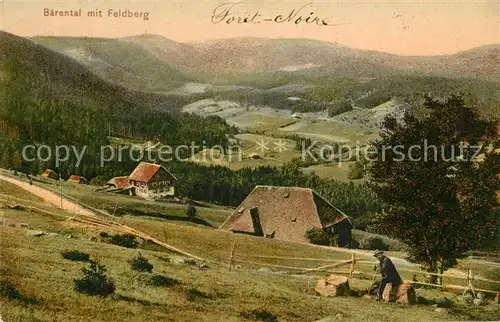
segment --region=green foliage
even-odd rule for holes
[[[187,297],[188,301],[194,301],[206,299],[212,299],[213,297],[212,295],[205,292],[199,290],[195,288],[189,288],[186,292]]]
[[[315,228],[311,229],[306,232],[306,236],[311,243],[319,245],[333,246],[337,246],[337,241],[334,235],[332,235],[319,228]]]
[[[268,311],[260,309],[255,310],[243,312],[240,313],[240,317],[244,319],[256,321],[273,322],[277,322],[279,321],[278,317],[274,314]]]
[[[99,175],[90,180],[89,184],[91,185],[98,186],[103,186],[107,182],[104,177],[105,176]]]
[[[120,235],[121,234],[116,234],[110,239],[111,244],[117,245],[122,247],[131,248],[136,248],[138,244],[138,243],[135,236],[130,234],[126,234]]]
[[[152,275],[148,282],[149,285],[161,287],[167,287],[177,285],[181,282],[177,280],[163,275]]]
[[[198,98],[194,97],[187,98],[129,91],[121,87],[105,82],[69,58],[11,35],[2,34],[3,45],[2,50],[6,58],[2,63],[2,71],[8,76],[0,85],[1,92],[5,94],[0,102],[0,166],[37,174],[48,168],[55,169],[55,155],[43,164],[37,161],[23,161],[21,157],[22,148],[27,145],[39,146],[43,144],[53,147],[59,145],[75,146],[80,149],[87,145],[84,158],[78,168],[75,167],[77,159],[73,155],[56,170],[66,179],[72,174],[82,175],[89,180],[102,176],[93,182],[101,184],[103,179],[119,175],[128,174],[138,163],[126,156],[122,161],[114,160],[102,168],[99,163],[100,146],[108,145],[108,134],[146,140],[156,140],[173,145],[196,143],[202,138],[209,145],[227,145],[227,133],[236,133],[236,128],[229,126],[221,117],[213,116],[205,118],[192,114],[180,113],[179,108]],[[159,74],[155,78],[161,78],[166,69],[157,68]],[[29,151],[29,158],[33,157],[33,151]],[[68,73],[60,73],[64,69]]]
[[[115,287],[113,280],[107,277],[106,273],[106,269],[104,265],[100,265],[97,261],[90,261],[88,269],[87,267],[82,268],[83,276],[82,278],[74,280],[74,290],[80,293],[84,293],[91,296],[107,296],[114,293]]]
[[[83,252],[77,251],[73,250],[75,251],[65,251],[61,253],[62,257],[69,260],[76,261],[88,261],[90,258],[89,254]]]
[[[466,256],[467,251],[484,248],[497,241],[500,230],[500,217],[496,192],[499,188],[498,169],[500,165],[499,155],[495,150],[499,145],[495,121],[481,120],[472,109],[466,106],[463,97],[454,96],[443,102],[430,99],[425,100],[425,108],[430,111],[429,116],[420,119],[407,113],[403,123],[399,123],[393,118],[389,117],[385,120],[381,138],[373,144],[380,151],[385,147],[404,146],[399,152],[403,152],[407,157],[401,160],[401,156],[392,149],[387,150],[383,159],[381,154],[369,166],[370,185],[380,199],[389,205],[386,210],[374,216],[374,228],[380,233],[400,240],[409,246],[409,259],[425,267],[432,272],[443,271],[455,264],[457,259]],[[484,160],[473,159],[475,148],[466,148],[461,151],[460,147],[463,142],[468,142],[473,145],[482,142]],[[433,145],[441,149],[435,158],[433,149],[425,150],[423,145],[425,140],[428,147]],[[409,149],[415,145],[421,149],[412,149],[413,162],[409,157]],[[463,152],[462,158],[458,158],[459,152]]]
[[[389,245],[388,245],[383,241],[381,237],[375,236],[365,236],[364,238],[359,241],[359,248],[367,250],[383,250],[385,251],[389,250]]]
[[[147,272],[151,273],[153,269],[153,265],[143,256],[139,253],[137,257],[130,259],[128,262],[133,270],[141,272]]]
[[[364,171],[363,164],[360,163],[360,162],[356,162],[349,165],[348,178],[353,180],[358,179],[362,179],[364,175]]]
[[[24,299],[24,297],[11,282],[7,280],[1,279],[0,282],[0,297],[10,300],[20,300]]]
[[[188,203],[187,207],[186,208],[186,215],[190,221],[193,221],[195,219],[196,215],[196,211],[197,211],[195,207],[192,203]]]

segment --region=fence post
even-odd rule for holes
[[[231,244],[230,254],[228,266],[229,270],[232,270],[233,262],[235,247],[235,241],[233,240]]]
[[[349,275],[351,279],[353,276],[354,269],[355,265],[355,254],[353,251],[351,258],[350,270]]]
[[[464,290],[463,295],[465,295],[468,291],[472,291],[471,292],[474,297],[476,296],[474,288],[472,284],[473,276],[473,272],[471,268],[468,268],[467,275],[467,288]]]

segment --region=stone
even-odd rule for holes
[[[449,310],[445,308],[441,308],[437,307],[439,308],[435,308],[435,311],[439,313],[443,313],[448,314],[449,312]]]
[[[407,304],[411,305],[416,303],[417,302],[416,297],[416,293],[412,283],[403,283],[397,287],[395,291],[396,295],[396,302],[400,304]]]
[[[274,272],[269,268],[265,267],[261,267],[263,268],[259,268],[257,271],[260,273],[267,274],[271,274]]]
[[[169,262],[175,265],[180,265],[185,263],[185,261],[182,257],[178,256],[171,256],[169,260],[171,261]]]
[[[201,270],[205,270],[209,269],[209,266],[206,264],[201,264],[197,267]]]
[[[347,277],[335,275],[331,275],[326,279],[322,279],[318,280],[315,290],[319,295],[327,297],[340,296],[344,295],[348,295],[350,289]]]
[[[316,322],[331,322],[338,321],[343,319],[343,315],[341,313],[337,313],[335,316],[331,316],[325,317],[319,320],[313,321]]]
[[[478,299],[485,300],[485,296],[484,293],[480,292],[478,292],[476,296]]]
[[[395,297],[392,286],[392,283],[387,283],[382,294],[382,298],[384,302],[391,302],[395,300]]]
[[[473,300],[473,304],[477,306],[480,306],[485,304],[485,301],[481,299],[477,298]]]
[[[395,301],[400,304],[415,304],[417,301],[416,294],[412,283],[405,283],[401,284],[396,287],[392,287],[392,283],[387,283],[383,293],[382,297],[385,302],[391,302]]]
[[[44,232],[39,230],[29,230],[26,232],[27,236],[30,236],[39,237],[44,235]]]
[[[497,293],[494,300],[495,303],[500,304],[500,293]]]

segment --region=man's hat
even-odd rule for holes
[[[374,252],[373,256],[375,257],[379,255],[383,255],[384,253],[384,251],[378,250]]]

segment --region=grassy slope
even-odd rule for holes
[[[467,312],[461,307],[454,308],[456,314],[451,315],[435,312],[422,304],[409,308],[393,304],[379,304],[363,298],[322,298],[315,295],[313,289],[316,278],[268,275],[243,267],[230,272],[223,266],[211,264],[209,270],[200,270],[189,264],[173,265],[165,261],[167,254],[154,251],[140,251],[154,266],[154,273],[168,276],[180,280],[183,284],[169,288],[160,288],[144,285],[139,274],[132,271],[126,261],[136,255],[138,251],[101,243],[97,248],[95,243],[83,238],[68,239],[64,235],[38,238],[26,236],[24,231],[18,228],[8,228],[3,230],[1,270],[6,279],[12,282],[25,297],[37,300],[39,304],[31,305],[0,299],[3,317],[11,321],[79,321],[126,320],[139,321],[150,320],[242,321],[238,316],[242,312],[258,309],[270,311],[284,321],[309,321],[338,314],[349,320],[373,320],[396,321],[405,320],[492,319],[498,312],[494,306],[478,309],[473,307]],[[73,279],[79,276],[83,264],[64,260],[59,253],[65,250],[78,250],[88,253],[107,267],[109,275],[115,280],[117,288],[116,295],[110,299],[93,298],[73,292]],[[198,243],[204,253],[215,252],[222,245],[212,243],[207,239],[208,229],[196,230],[192,227],[182,226],[185,231],[183,247],[188,248],[193,243]],[[38,214],[26,214],[9,212],[5,216],[28,220],[32,228],[52,229],[64,234],[73,233],[84,228],[74,228],[70,230],[62,230],[65,224],[51,220],[42,226],[47,217],[39,218]],[[262,248],[265,242],[255,243],[249,238],[244,241],[251,247],[244,248],[247,254],[269,254],[269,248]],[[198,298],[194,302],[188,299],[188,290],[194,288],[210,295],[209,299]],[[286,247],[275,250],[282,255],[304,255],[305,248],[297,247],[295,252]],[[419,295],[442,298],[443,294],[431,291],[418,290]],[[366,282],[351,280],[351,286],[356,289],[366,288]],[[316,252],[306,252],[311,256],[318,256]],[[363,310],[358,310],[358,306],[363,306]],[[228,249],[221,249],[222,254]]]
[[[131,89],[153,91],[165,91],[179,86],[188,80],[186,76],[166,62],[156,58],[140,46],[131,42],[127,42],[116,39],[84,38],[70,37],[39,37],[32,38],[34,42],[68,55],[72,55],[103,78]]]
[[[126,261],[136,255],[137,251],[103,243],[96,247],[96,243],[89,240],[89,236],[97,236],[100,230],[40,214],[21,211],[7,210],[3,215],[11,222],[27,222],[30,229],[39,229],[56,232],[61,235],[49,237],[28,237],[24,229],[8,227],[2,229],[0,270],[5,279],[11,281],[24,296],[39,301],[36,305],[0,299],[3,317],[10,321],[78,321],[129,320],[136,321],[153,320],[241,321],[238,316],[242,312],[257,309],[262,309],[272,312],[284,321],[311,321],[327,316],[342,314],[345,319],[397,321],[403,320],[492,319],[499,314],[498,307],[494,305],[478,308],[455,304],[452,308],[453,315],[436,312],[428,307],[419,305],[409,308],[393,304],[379,304],[363,298],[322,298],[314,295],[315,278],[269,275],[253,269],[259,267],[240,263],[243,267],[230,272],[225,265],[211,262],[209,270],[200,270],[190,264],[172,265],[165,261],[170,255],[153,246],[141,251],[155,266],[154,273],[165,275],[182,281],[181,285],[169,288],[156,288],[142,284],[140,275],[131,271]],[[350,258],[350,254],[323,248],[240,235],[233,235],[208,228],[181,224],[167,220],[125,216],[123,222],[178,247],[221,263],[227,262],[231,241],[236,240],[236,259],[252,260],[274,264],[304,267],[315,267],[323,263],[300,260],[266,260],[253,258],[260,255],[274,256],[311,257],[338,260]],[[77,250],[86,252],[106,266],[117,284],[117,295],[108,299],[94,298],[74,293],[72,280],[80,275],[82,264],[65,260],[59,254],[65,250]],[[451,298],[451,294],[418,289],[418,295],[443,300],[443,296]],[[193,288],[209,294],[211,299],[199,298],[193,302],[188,299],[188,290]],[[368,282],[353,279],[350,284],[355,289],[364,289]]]

